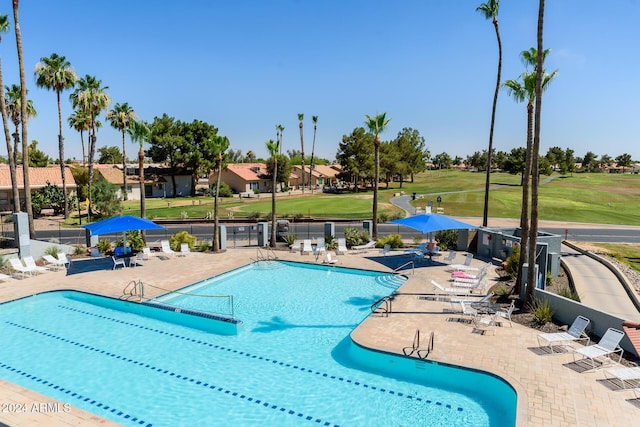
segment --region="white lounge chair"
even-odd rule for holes
[[[179,255],[181,256],[185,256],[190,253],[190,249],[188,243],[182,243],[180,248],[180,252]]]
[[[378,253],[384,256],[391,252],[391,245],[389,244],[385,244],[382,250]]]
[[[156,255],[149,247],[144,247],[142,253],[144,261],[145,260],[147,260]]]
[[[301,240],[294,240],[293,244],[290,247],[290,252],[300,252],[301,248]]]
[[[573,353],[575,362],[575,355],[578,354],[582,356],[582,359],[589,359],[591,363],[592,369],[596,368],[595,361],[601,358],[601,367],[610,360],[608,356],[619,352],[618,364],[623,356],[623,349],[618,345],[624,336],[624,332],[613,328],[609,328],[597,344],[586,346],[578,349],[574,349]]]
[[[140,266],[144,265],[141,262],[145,260],[145,256],[144,252],[138,252],[135,257],[130,258],[129,261],[129,267]]]
[[[42,257],[45,262],[53,268],[57,270],[58,269],[66,266],[66,262],[54,257],[51,255],[46,254],[42,256]]]
[[[326,253],[326,257],[323,261],[323,264],[334,264],[338,261],[336,259],[332,258],[331,253],[329,252]]]
[[[30,275],[34,273],[29,269],[25,267],[21,260],[17,258],[11,258],[9,259],[10,265],[12,270],[16,272],[21,273],[23,278],[28,274]]]
[[[626,389],[627,382],[628,383],[636,382],[636,387],[640,380],[640,369],[639,365],[634,367],[628,367],[612,369],[606,371],[605,375],[605,379],[611,379],[615,378],[619,380],[621,384],[621,388]],[[608,376],[612,377],[613,378],[608,378]]]
[[[512,327],[512,323],[511,316],[514,310],[515,306],[515,302],[513,299],[508,309],[506,310],[500,310],[497,312],[494,320],[498,320],[496,319],[501,318],[508,320],[509,322],[510,327]]]
[[[41,272],[45,272],[50,270],[47,267],[39,266],[36,263],[33,257],[31,256],[27,256],[22,259],[26,268],[32,271],[33,274],[37,274]]]
[[[427,249],[427,243],[421,243],[417,248],[409,249],[405,250],[404,253],[411,255],[415,258],[422,258],[426,255]]]
[[[369,241],[369,242],[363,245],[358,245],[354,246],[353,245],[351,249],[356,253],[366,252],[368,250],[375,247],[376,243],[375,241]]]
[[[162,253],[168,257],[172,257],[174,256],[176,252],[175,251],[171,249],[170,244],[168,240],[163,240],[162,239],[161,244]]]
[[[126,267],[125,260],[124,258],[117,258],[114,256],[112,256],[113,266],[112,270],[113,269],[114,270],[119,266],[124,267],[122,268]]]
[[[338,238],[338,247],[336,250],[336,254],[346,254],[348,251],[348,249],[346,245],[346,239],[344,238]]]
[[[71,260],[68,257],[67,259],[66,253],[62,252],[58,252],[57,255],[58,260],[60,261],[68,268],[70,265]]]
[[[319,237],[321,238],[317,238],[317,243],[315,253],[316,251],[316,254],[322,253],[326,251],[326,248],[325,241],[324,237]]]
[[[0,273],[0,281],[4,281],[9,279],[12,277],[9,275]]]
[[[434,287],[433,291],[437,293],[437,290],[448,293],[461,294],[467,294],[471,291],[465,288],[446,288],[444,287],[434,280],[430,280],[432,284]]]
[[[457,252],[453,251],[449,251],[448,255],[444,258],[443,257],[443,262],[449,263],[450,262],[454,261],[457,256]]]
[[[313,252],[313,248],[311,244],[311,240],[309,239],[304,239],[303,241],[303,245],[301,253],[303,254],[307,253],[311,253]]]
[[[477,268],[471,267],[471,263],[473,259],[473,254],[470,253],[466,255],[465,260],[463,264],[453,264],[449,266],[452,270],[456,271],[457,270],[466,270],[470,269],[474,270]]]
[[[468,299],[468,297],[464,298],[452,298],[450,299],[450,303],[452,307],[452,310],[455,310],[456,306],[459,306],[460,302],[464,302],[465,304],[480,303],[489,301],[494,295],[494,294],[495,293],[491,292],[481,298],[477,299]]]
[[[539,345],[542,346],[541,341],[546,341],[552,354],[554,352],[553,347],[554,344],[562,345],[566,348],[570,343],[575,341],[586,340],[586,345],[589,345],[590,339],[585,331],[590,321],[589,319],[583,316],[577,316],[570,327],[566,332],[548,333],[539,334],[537,335]]]

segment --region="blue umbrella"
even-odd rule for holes
[[[83,226],[82,227],[89,230],[92,235],[96,235],[107,234],[137,230],[164,229],[166,228],[157,224],[150,220],[132,216],[117,216]]]
[[[443,230],[460,229],[474,229],[478,227],[459,221],[447,216],[436,214],[421,214],[390,221],[390,223],[407,226],[425,234]]]

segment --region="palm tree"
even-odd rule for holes
[[[123,176],[123,198],[125,201],[128,199],[127,184],[126,152],[125,135],[126,131],[137,118],[133,109],[126,102],[122,104],[118,103],[117,102],[112,110],[108,111],[105,118],[111,122],[111,126],[122,132]]]
[[[84,131],[90,129],[91,119],[90,115],[85,111],[77,110],[68,117],[68,123],[70,127],[74,129],[80,133],[82,149],[82,162],[83,168],[86,167],[86,153],[84,139]]]
[[[372,237],[373,241],[377,239],[378,201],[378,191],[379,169],[379,165],[380,161],[379,157],[380,145],[381,142],[379,136],[386,128],[391,119],[386,119],[386,113],[378,114],[373,118],[365,114],[366,119],[365,124],[370,132],[375,135],[374,142],[374,158],[375,163],[373,189],[374,190],[373,197],[373,210],[372,214],[373,218]]]
[[[486,3],[482,3],[476,10],[482,13],[486,19],[491,19],[495,29],[497,39],[499,56],[498,63],[497,80],[493,100],[488,151],[487,158],[487,163],[485,189],[483,216],[483,226],[487,227],[488,221],[488,209],[489,197],[490,177],[492,164],[493,138],[496,110],[501,78],[502,54],[502,48],[498,22],[499,0],[490,0]]]
[[[99,122],[97,118],[103,110],[107,109],[111,101],[110,97],[105,91],[109,88],[101,85],[103,83],[94,76],[87,75],[76,82],[76,88],[70,96],[71,101],[74,108],[87,113],[90,118],[90,124],[89,128],[90,132],[89,138],[88,161],[88,199],[89,203],[88,208],[88,222],[90,222],[91,212],[91,186],[93,179],[93,163],[97,141],[96,132]]]
[[[31,198],[29,172],[28,145],[28,130],[27,121],[28,114],[27,110],[28,106],[26,81],[23,50],[21,33],[19,21],[19,0],[13,0],[14,29],[15,33],[19,68],[21,95],[21,116],[24,120],[21,120],[22,125],[21,129],[22,135],[23,167],[23,176],[25,199],[25,203],[28,219],[30,238],[35,239],[35,231],[33,219],[33,212]]]
[[[58,137],[59,147],[59,157],[62,180],[64,203],[64,216],[66,220],[69,216],[68,207],[68,196],[66,188],[66,182],[64,156],[64,140],[62,132],[62,117],[60,95],[63,90],[73,88],[77,79],[76,73],[71,69],[71,65],[64,56],[60,56],[53,52],[50,57],[42,57],[40,62],[35,66],[36,86],[56,91],[59,125],[59,133]]]
[[[276,247],[276,224],[277,226],[276,217],[276,194],[277,166],[277,157],[279,153],[280,141],[270,140],[266,142],[266,146],[268,150],[274,165],[273,169],[272,190],[272,216],[271,214],[272,223],[270,239],[270,247]]]
[[[528,262],[529,268],[527,276],[527,286],[525,298],[525,303],[532,301],[533,295],[533,291],[536,286],[536,280],[535,271],[538,224],[538,196],[539,170],[538,161],[540,141],[540,127],[541,109],[544,75],[544,71],[543,64],[546,52],[543,47],[543,36],[544,8],[545,4],[544,0],[539,0],[539,7],[537,33],[537,52],[542,52],[542,55],[536,55],[536,79],[535,90],[536,94],[535,107],[535,130],[532,151],[531,218],[529,245],[529,255]]]
[[[20,202],[16,170],[16,165],[11,140],[9,126],[9,122],[3,87],[4,88],[1,62],[0,60],[0,106],[6,142],[12,189],[13,208],[14,212],[20,212]],[[9,24],[8,15],[0,15],[0,43],[2,39],[2,33],[5,33],[9,31]]]
[[[522,194],[521,220],[520,224],[521,230],[521,249],[519,262],[518,275],[516,281],[516,290],[522,285],[522,268],[527,258],[527,250],[529,242],[530,227],[529,222],[529,180],[534,178],[532,168],[536,157],[533,153],[534,104],[536,97],[536,71],[525,71],[521,76],[522,83],[516,80],[507,80],[504,84],[509,94],[512,95],[517,102],[522,102],[527,101],[527,136],[525,164],[522,183],[523,187]],[[526,67],[532,66],[536,66],[538,54],[536,48],[531,48],[530,50],[521,52],[521,58]],[[543,72],[543,90],[546,90],[547,86],[557,76],[557,71],[549,74]],[[549,53],[548,49],[542,53],[543,59]]]
[[[305,182],[305,158],[304,153],[303,130],[303,124],[304,114],[300,113],[298,113],[299,127],[300,132],[301,150],[301,164],[302,176],[301,174],[302,180],[302,194],[304,194]]]
[[[127,132],[130,136],[133,143],[138,142],[139,144],[138,158],[139,176],[140,206],[140,214],[141,218],[145,218],[146,214],[144,179],[144,143],[149,141],[150,135],[150,130],[147,124],[143,121],[133,120],[131,124],[127,129]]]
[[[314,130],[313,137],[312,150],[310,162],[310,180],[311,178],[311,172],[313,168],[314,155],[316,136],[317,126],[318,116],[312,116],[312,120],[314,124]],[[314,189],[313,185],[311,189],[313,195]]]
[[[15,127],[15,132],[11,135],[14,137],[13,160],[16,165],[19,163],[18,156],[20,152],[20,137],[19,128],[22,122],[22,109],[21,90],[20,86],[16,84],[12,84],[11,86],[5,86],[5,92],[6,111],[8,115]],[[37,113],[33,104],[32,100],[28,100],[26,111],[27,112],[26,119],[27,121],[36,116]],[[23,165],[24,163],[24,151],[23,153]]]
[[[221,171],[223,167],[223,157],[224,153],[229,147],[229,139],[225,136],[216,135],[212,137],[212,144],[213,152],[217,157],[216,167],[217,171],[216,190],[214,200],[214,224],[213,247],[213,251],[216,252],[220,250],[219,243],[219,230],[218,205],[219,193],[221,178]]]

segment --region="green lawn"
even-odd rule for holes
[[[640,175],[594,174],[574,174],[566,177],[557,176],[554,180],[540,187],[539,204],[540,219],[545,220],[628,225],[640,225]],[[430,199],[436,204],[436,199],[439,194],[446,214],[460,216],[482,217],[485,173],[477,173],[454,171],[430,171],[415,176],[415,182],[391,183],[388,189],[383,182],[380,187],[380,215],[389,219],[402,213],[388,202],[395,192],[403,191],[409,195],[414,192],[425,196],[413,202],[415,206],[425,207]],[[282,217],[346,218],[355,220],[371,218],[372,191],[358,193],[330,194],[317,193],[313,195],[277,198],[277,215]],[[520,218],[521,195],[520,176],[503,173],[492,173],[490,185],[499,187],[490,191],[489,217],[497,218]],[[147,199],[147,217],[152,218],[180,218],[184,211],[189,218],[205,218],[213,209],[213,199],[209,197],[197,198]],[[220,217],[250,217],[270,215],[271,201],[270,196],[257,199],[220,198]],[[124,214],[139,215],[139,201],[124,202]]]

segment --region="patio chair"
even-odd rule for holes
[[[339,254],[346,254],[348,251],[348,249],[346,245],[346,239],[344,238],[338,238],[338,247],[336,250],[336,255]]]
[[[476,299],[470,300],[472,299],[455,298],[451,298],[450,301],[452,308],[455,312],[456,305],[457,306],[461,303],[459,302],[464,302],[465,304],[480,303],[489,301],[494,295],[493,291],[489,293],[482,297],[483,298]]]
[[[453,270],[455,271],[458,270],[462,270],[473,269],[475,268],[471,267],[471,263],[473,259],[473,254],[469,253],[468,255],[467,253],[465,260],[463,264],[452,264],[448,267]]]
[[[42,257],[45,262],[53,268],[57,270],[58,269],[66,266],[66,262],[54,257],[51,255],[46,254],[42,256]]]
[[[175,250],[174,252],[171,248],[168,240],[163,240],[162,239],[161,244],[162,253],[168,257],[173,257],[175,254]]]
[[[443,262],[448,263],[454,261],[457,256],[457,252],[451,250],[445,258],[443,258]]]
[[[361,245],[352,246],[352,248],[351,248],[354,252],[355,253],[362,253],[366,252],[370,249],[374,248],[376,244],[376,241],[369,241],[368,243]]]
[[[119,266],[124,267],[122,268],[126,267],[125,261],[124,258],[117,258],[114,256],[112,256],[113,266],[112,270],[113,269],[114,270]]]
[[[63,262],[64,266],[68,268],[70,265],[71,260],[68,257],[67,259],[66,253],[62,252],[58,252],[57,255],[58,260],[62,262]]]
[[[496,321],[497,319],[498,318],[502,318],[508,320],[509,322],[510,327],[512,327],[512,323],[511,316],[514,310],[515,306],[515,302],[513,299],[508,309],[506,310],[501,310],[497,312],[496,313]]]
[[[301,250],[301,240],[294,240],[293,244],[290,247],[290,252],[300,252]]]
[[[539,345],[542,346],[541,341],[547,341],[552,354],[554,352],[553,348],[553,344],[565,345],[565,349],[570,343],[575,341],[586,340],[586,345],[589,345],[590,339],[585,331],[590,321],[589,319],[583,316],[577,316],[570,327],[566,332],[547,333],[539,334],[537,336]]]
[[[31,269],[26,268],[20,259],[16,258],[10,258],[9,260],[11,269],[16,272],[21,273],[23,278],[28,274],[30,275],[33,273]]]
[[[460,301],[461,313],[463,316],[470,316],[472,319],[475,324],[476,322],[476,318],[478,315],[478,311],[467,304],[466,305],[464,301]]]
[[[404,250],[405,255],[406,254],[412,255],[413,257],[424,258],[427,252],[427,243],[421,243],[417,248]]]
[[[634,367],[628,367],[612,369],[605,371],[605,379],[609,380],[618,379],[621,384],[621,388],[626,389],[627,387],[627,383],[631,383],[635,382],[637,387],[638,382],[640,382],[640,369],[639,365]],[[611,378],[606,375],[608,374]]]
[[[185,256],[190,253],[190,249],[188,243],[181,243],[180,251],[179,255],[181,256]]]
[[[589,359],[591,363],[592,369],[596,368],[595,361],[601,358],[606,360],[601,360],[601,367],[609,360],[612,360],[608,356],[619,353],[618,364],[620,361],[624,351],[619,345],[624,335],[624,332],[610,327],[605,333],[598,343],[573,350],[574,362],[576,353],[582,356],[581,360],[585,359]]]
[[[470,290],[463,288],[446,288],[444,287],[434,280],[431,280],[432,285],[434,286],[433,290],[436,294],[438,289],[439,290],[446,293],[465,294],[471,293],[470,292]]]
[[[313,249],[311,245],[311,240],[309,239],[304,239],[303,241],[303,245],[301,253],[303,254],[308,253],[312,253],[313,251]]]
[[[324,237],[319,237],[318,239],[317,237],[316,254],[327,251],[326,250],[325,241]]]
[[[33,257],[31,256],[27,256],[22,259],[26,268],[32,271],[33,274],[37,274],[40,272],[45,272],[50,270],[47,267],[39,266],[36,263]]]
[[[382,250],[378,253],[384,256],[391,252],[391,245],[389,244],[385,244]]]
[[[142,266],[141,261],[145,260],[145,256],[144,252],[138,252],[135,257],[130,258],[129,263],[129,267],[140,266]]]
[[[143,259],[147,260],[156,255],[154,252],[153,253],[149,247],[144,247],[142,252],[143,256]]]

